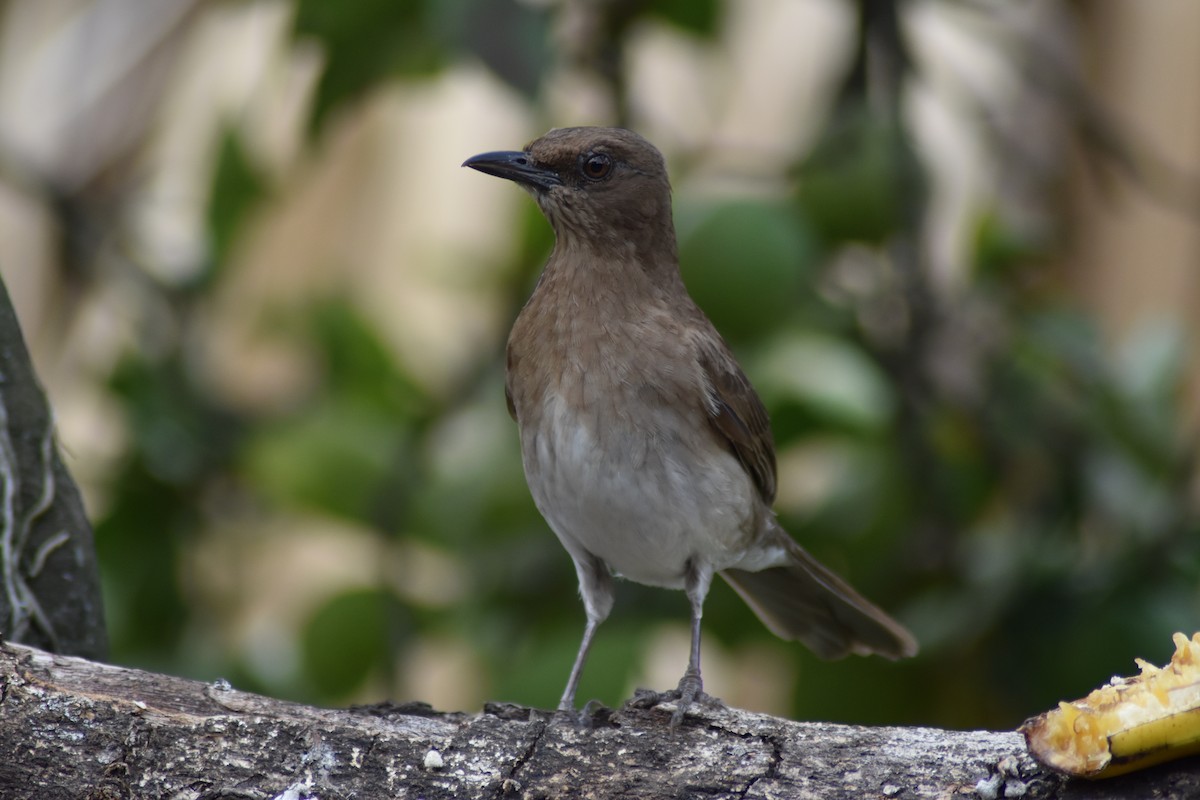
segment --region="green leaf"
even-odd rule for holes
[[[96,548],[102,571],[104,594],[113,657],[121,662],[186,669],[186,665],[172,663],[172,654],[183,636],[189,615],[189,608],[179,583],[180,548],[185,536],[194,534],[198,526],[196,515],[188,506],[188,497],[171,486],[165,486],[145,471],[144,464],[137,460],[125,467],[112,490],[112,504],[95,527]]]
[[[305,334],[318,349],[324,361],[326,387],[329,392],[395,416],[398,422],[416,419],[426,414],[428,400],[422,390],[397,364],[394,352],[371,323],[351,301],[332,297],[317,305],[303,317]]]
[[[217,405],[194,381],[181,359],[175,355],[158,363],[134,355],[121,360],[110,379],[110,387],[123,404],[135,455],[156,480],[175,486],[191,486],[226,465],[239,445],[243,430],[242,420]]]
[[[320,42],[326,54],[326,66],[318,84],[312,113],[311,130],[315,131],[333,110],[344,103],[358,99],[375,86],[399,75],[428,75],[440,67],[448,56],[445,37],[434,23],[434,0],[358,0],[354,3],[325,0],[299,0],[294,27],[296,37],[310,37]]]
[[[754,371],[764,396],[776,401],[785,400],[801,403],[826,420],[855,429],[880,432],[888,425],[893,409],[893,396],[886,380],[877,367],[862,351],[838,339],[814,333],[792,333],[773,343],[755,363]]]
[[[258,425],[239,465],[251,484],[267,496],[287,506],[317,510],[394,531],[403,516],[418,467],[413,450],[417,430],[428,417],[430,401],[421,389],[400,369],[393,354],[367,319],[347,301],[335,298],[322,302],[300,315],[285,317],[280,325],[283,334],[310,340],[325,370],[318,392],[288,416]]]
[[[1176,323],[1163,318],[1141,325],[1130,332],[1118,351],[1114,371],[1121,388],[1133,402],[1144,407],[1161,420],[1169,415],[1170,410],[1184,386],[1189,353],[1186,332]]]
[[[373,671],[384,669],[389,662],[389,623],[393,604],[387,593],[374,589],[360,589],[345,592],[334,597],[315,612],[306,625],[302,636],[303,670],[305,676],[320,694],[328,698],[344,697],[360,686]]]
[[[996,213],[989,212],[981,215],[976,224],[974,234],[972,263],[978,277],[1004,280],[1010,271],[1041,257],[1046,249],[1046,243],[1025,235],[1006,224]]]
[[[318,510],[330,514],[360,521],[373,519],[392,470],[405,448],[407,433],[392,416],[365,405],[340,399],[331,399],[295,418],[264,428],[246,447],[243,469],[251,484],[276,501],[288,506]],[[391,502],[399,502],[392,492]]]
[[[709,316],[722,334],[731,339],[747,339],[765,336],[775,330],[797,307],[805,277],[810,274],[816,250],[808,231],[784,206],[760,201],[740,201],[716,207],[701,214],[696,222],[687,222],[687,209],[681,215],[686,233],[681,242],[680,255],[685,280],[692,296]]]
[[[721,4],[716,0],[653,0],[649,6],[649,12],[688,32],[710,38],[715,34],[720,18]]]
[[[908,196],[920,189],[914,176],[912,154],[902,130],[865,110],[847,112],[827,129],[800,169],[797,199],[800,208],[825,243],[850,242],[881,243],[902,225],[905,206],[921,202],[919,197]]]
[[[441,28],[452,31],[458,46],[483,62],[498,76],[532,102],[536,102],[542,77],[548,73],[555,60],[552,32],[553,10],[543,4],[527,3],[520,0],[442,0],[437,7]]]
[[[176,354],[157,362],[133,354],[122,359],[110,377],[109,388],[123,407],[130,448],[109,483],[105,512],[96,525],[96,544],[102,568],[114,656],[173,671],[194,669],[194,664],[174,662],[174,653],[184,635],[189,612],[179,579],[180,548],[202,530],[199,497],[210,480],[228,466],[243,439],[243,421],[216,405],[196,384]]]
[[[266,195],[265,181],[244,150],[240,136],[234,130],[227,130],[222,139],[215,169],[213,173],[207,216],[211,240],[211,263],[215,266],[207,277],[211,279],[216,277],[229,256],[230,250],[248,214]]]

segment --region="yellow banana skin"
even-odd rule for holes
[[[1107,777],[1122,774],[1190,755],[1200,754],[1200,708],[1193,708],[1186,711],[1178,712],[1129,729],[1112,734],[1108,738],[1110,761],[1100,777]]]
[[[1116,678],[1079,701],[1059,703],[1059,707],[1027,721],[1021,728],[1031,753],[1042,763],[1068,775],[1089,778],[1108,778],[1200,752],[1200,632],[1190,639],[1179,632],[1172,637],[1177,648],[1169,664],[1160,669],[1138,658],[1141,674],[1130,678]]]

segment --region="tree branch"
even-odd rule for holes
[[[92,531],[76,487],[61,460],[56,447],[52,414],[39,386],[7,293],[0,281],[0,635],[59,652],[98,657],[106,655],[107,641]]]
[[[329,711],[236,691],[222,681],[209,684],[86,661],[10,644],[0,646],[0,798],[138,798],[215,799],[464,798],[800,798],[1048,798],[1195,797],[1200,790],[1200,764],[1188,762],[1099,783],[1067,781],[1032,762],[1018,734],[798,723],[733,709],[697,709],[680,730],[669,730],[664,708],[601,710],[590,728],[517,706],[493,705],[476,715],[435,712],[420,703]]]

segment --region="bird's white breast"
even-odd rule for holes
[[[761,503],[745,470],[706,430],[706,422],[678,409],[648,404],[635,417],[608,405],[573,407],[560,392],[548,391],[543,395],[539,426],[521,426],[523,460],[529,486],[539,510],[569,550],[580,547],[604,561],[619,574],[644,584],[681,588],[689,559],[701,558],[718,570],[741,563],[746,545],[754,538]]]

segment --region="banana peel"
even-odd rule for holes
[[[1135,659],[1141,674],[1127,678],[1116,677],[1081,700],[1059,703],[1059,707],[1026,721],[1020,729],[1033,756],[1051,768],[1072,776],[1096,779],[1116,776],[1189,755],[1200,754],[1200,632],[1190,639],[1178,632],[1172,637],[1176,648],[1170,662],[1161,669],[1141,659]]]

